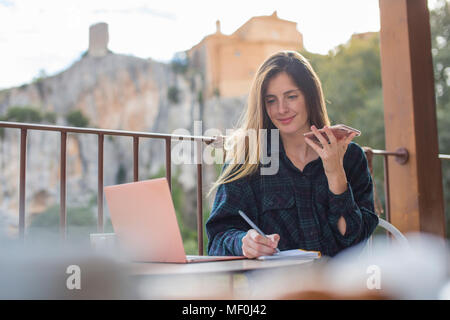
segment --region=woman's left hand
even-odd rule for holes
[[[347,190],[347,182],[345,172],[343,166],[343,159],[348,146],[351,141],[356,135],[356,133],[351,133],[348,137],[337,140],[330,128],[327,126],[323,127],[328,138],[329,142],[322,135],[314,125],[310,128],[323,146],[320,146],[305,136],[305,141],[309,146],[315,150],[322,160],[325,173],[328,179],[330,190],[337,195]]]

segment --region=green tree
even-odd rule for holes
[[[26,106],[13,106],[9,108],[6,114],[2,119],[3,121],[7,121],[27,123],[39,123],[44,119],[39,109],[35,107],[24,105]]]
[[[379,37],[376,33],[368,38],[353,38],[346,45],[341,45],[327,55],[323,56],[311,54],[307,52],[302,52],[310,61],[316,71],[321,79],[329,113],[330,118],[333,123],[339,123],[344,122],[352,126],[358,127],[358,125],[361,120],[361,114],[368,106],[368,104],[379,111],[376,119],[370,119],[383,122],[383,108],[381,96],[381,81],[379,47]],[[363,134],[359,140],[362,143],[370,143],[371,146],[380,147],[384,147],[384,131],[382,126],[378,136]]]
[[[71,207],[67,209],[67,224],[74,226],[91,226],[96,224],[96,219],[93,214],[93,209],[90,207]],[[49,228],[58,228],[60,219],[60,209],[59,205],[55,205],[50,207],[45,211],[39,214],[34,215],[31,221],[30,228],[42,227]]]
[[[6,115],[0,117],[0,121],[20,122],[25,123],[40,123],[42,120],[42,116],[40,112],[37,108],[29,106],[12,106],[7,111]],[[5,135],[5,128],[0,128],[0,139],[3,139]]]
[[[431,31],[432,51],[434,71],[436,100],[439,144],[439,153],[450,154],[450,131],[447,129],[450,128],[450,35],[450,6],[448,2],[444,0],[439,0],[435,9],[430,11],[430,21]],[[445,206],[447,222],[447,237],[450,237],[450,160],[442,160],[442,166]]]
[[[43,121],[46,122],[50,124],[54,124],[56,123],[57,115],[55,112],[47,111],[49,112],[45,112],[42,117],[43,117]]]
[[[71,207],[67,208],[66,216],[67,234],[67,239],[79,243],[89,243],[89,234],[97,232],[97,221],[93,207],[86,206],[84,207]],[[48,208],[43,212],[32,216],[30,226],[28,227],[27,234],[28,241],[39,241],[48,237],[51,239],[59,235],[60,217],[60,209],[59,205],[55,205]]]
[[[444,109],[448,106],[450,99],[450,92],[449,88],[450,76],[450,50],[449,46],[450,42],[450,6],[448,2],[444,0],[440,0],[437,4],[437,6],[434,10],[430,11],[430,18],[433,62],[434,64],[434,69],[437,103],[438,109]]]
[[[168,89],[168,93],[167,93],[169,101],[176,104],[178,103],[180,99],[179,94],[180,96],[180,91],[176,86],[172,86]]]
[[[66,120],[69,126],[78,127],[87,127],[89,124],[89,119],[85,116],[83,114],[80,110],[76,110],[69,112],[66,116]]]
[[[118,170],[116,174],[116,178],[115,180],[116,184],[122,184],[126,182],[126,170],[125,166],[121,163],[119,166]]]

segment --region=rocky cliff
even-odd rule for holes
[[[32,83],[0,92],[0,116],[5,115],[12,106],[32,106],[43,112],[53,112],[56,116],[56,125],[67,125],[66,115],[73,110],[80,110],[89,121],[89,127],[149,132],[172,133],[178,129],[184,129],[193,134],[194,120],[202,120],[203,132],[209,128],[224,130],[233,126],[245,103],[245,98],[225,99],[215,97],[207,101],[202,100],[202,75],[192,72],[176,73],[171,65],[129,56],[109,53],[101,57],[86,55],[74,63],[71,67],[57,75],[37,80]],[[26,221],[30,221],[29,217],[59,203],[59,171],[60,139],[59,134],[51,132],[29,131],[27,150]],[[97,136],[69,134],[67,148],[67,206],[82,206],[95,201],[97,193]],[[5,129],[0,141],[0,224],[11,233],[16,233],[18,223],[19,129]],[[124,137],[105,137],[104,154],[104,184],[109,185],[122,181],[132,181],[132,139]],[[139,165],[140,179],[145,179],[155,174],[165,166],[164,141],[141,139],[140,144]],[[188,200],[183,211],[190,225],[195,223],[196,166],[191,164],[172,167],[183,187]],[[205,191],[214,178],[216,172],[213,166],[204,166]]]

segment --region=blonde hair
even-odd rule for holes
[[[248,97],[247,107],[241,115],[237,124],[238,129],[231,135],[227,137],[225,143],[227,151],[225,162],[226,166],[208,193],[208,197],[219,185],[234,181],[256,172],[259,166],[261,154],[260,149],[262,144],[260,132],[261,129],[276,129],[266,112],[264,99],[269,81],[276,75],[282,72],[286,72],[302,92],[305,98],[310,125],[314,125],[319,128],[330,124],[326,108],[320,80],[308,61],[300,53],[293,51],[281,51],[270,56],[259,68],[252,83],[250,93]],[[256,131],[256,139],[247,139],[249,131]]]

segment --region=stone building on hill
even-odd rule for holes
[[[101,22],[90,26],[89,31],[89,42],[88,55],[95,57],[101,57],[105,56],[108,52],[108,44],[109,40],[108,23]]]
[[[272,15],[253,17],[230,35],[223,34],[220,29],[220,21],[216,21],[216,33],[207,36],[199,43],[190,49],[187,53],[192,66],[200,71],[204,76],[206,93],[206,97],[217,95],[224,97],[234,97],[248,94],[251,82],[260,64],[271,54],[280,50],[303,50],[303,36],[297,29],[297,23],[291,21],[280,19],[275,11]]]

